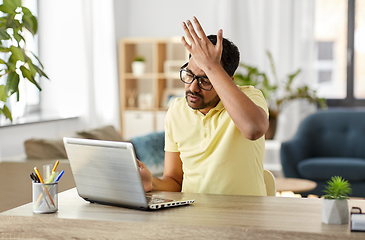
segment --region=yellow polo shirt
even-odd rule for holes
[[[263,161],[265,149],[265,141],[264,136],[257,140],[252,141],[245,138],[232,121],[221,101],[205,115],[198,111],[190,108],[183,97],[174,100],[169,109],[165,121],[165,151],[172,152],[180,152],[180,156],[183,164],[183,174],[182,192],[221,194],[247,195],[266,196],[266,190],[263,177]],[[262,108],[268,113],[266,102],[261,91],[251,86],[242,86],[240,88],[254,103]]]

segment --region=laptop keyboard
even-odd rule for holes
[[[147,199],[147,203],[150,204],[154,204],[163,203],[175,201],[170,199],[159,198],[148,195],[146,197]]]

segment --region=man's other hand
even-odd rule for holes
[[[143,184],[143,185],[145,192],[148,192],[152,190],[152,175],[149,169],[141,162],[137,159],[137,161],[141,176]]]

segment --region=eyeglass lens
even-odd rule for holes
[[[201,88],[205,90],[211,90],[213,86],[212,85],[209,81],[209,79],[204,77],[200,77],[193,74],[187,70],[182,68],[187,66],[187,64],[185,64],[180,70],[180,78],[183,82],[187,84],[191,84],[195,79],[197,79],[198,85]]]

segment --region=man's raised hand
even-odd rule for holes
[[[186,49],[187,49],[194,59],[199,68],[201,68],[203,71],[208,68],[208,69],[215,64],[220,64],[222,51],[223,47],[222,45],[223,39],[223,32],[220,28],[217,35],[217,41],[216,45],[213,45],[206,35],[201,25],[195,16],[193,17],[194,25],[195,23],[196,31],[193,25],[189,19],[181,24],[186,35],[186,37],[183,36],[181,40]],[[191,43],[189,45],[185,38]]]

